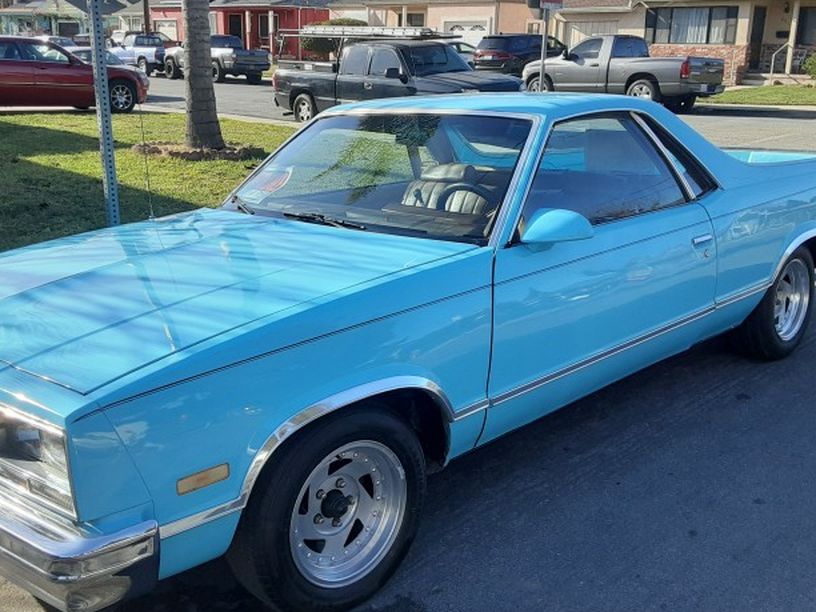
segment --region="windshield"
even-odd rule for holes
[[[92,53],[91,49],[81,49],[73,50],[72,48],[72,54],[88,64],[92,63]],[[110,52],[106,52],[106,61],[107,65],[123,65],[124,62]]]
[[[485,244],[532,125],[529,120],[497,116],[419,115],[330,116],[316,121],[268,161],[237,190],[233,201],[246,210],[313,221],[315,213],[352,229],[421,236],[430,238]]]
[[[443,44],[424,46],[410,47],[406,49],[413,68],[413,74],[419,77],[448,72],[468,71],[473,70],[450,45]]]

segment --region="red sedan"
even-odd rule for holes
[[[0,106],[71,106],[84,109],[94,105],[93,68],[58,45],[38,39],[12,36],[0,36]],[[113,112],[130,112],[136,104],[145,101],[149,84],[148,78],[138,70],[121,67],[108,67],[108,76],[111,106]]]

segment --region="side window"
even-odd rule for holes
[[[16,45],[12,42],[0,42],[0,60],[17,60],[21,59],[19,52]]]
[[[598,38],[594,39],[588,39],[582,42],[572,49],[571,53],[583,59],[598,59],[602,44],[602,39]]]
[[[20,43],[20,52],[22,55],[22,59],[30,61],[41,61],[60,63],[70,63],[68,56],[62,52],[44,43],[37,44],[25,43]]]
[[[392,49],[384,48],[376,48],[373,52],[369,73],[372,76],[384,76],[387,68],[396,68],[401,70],[402,66],[398,56]]]
[[[540,208],[563,208],[576,211],[595,224],[609,222],[685,203],[686,199],[674,175],[653,144],[632,118],[627,113],[614,113],[574,119],[556,124],[552,129],[523,211],[523,218],[525,222]]]
[[[623,37],[615,39],[613,48],[612,57],[619,58],[641,57],[641,46],[636,44],[636,39]]]
[[[663,128],[650,117],[640,115],[668,152],[670,161],[678,174],[682,175],[688,184],[695,198],[699,198],[717,188],[717,183],[694,157]]]
[[[368,62],[368,47],[365,45],[355,45],[346,48],[340,63],[340,74],[347,75],[353,75],[362,76],[366,74]]]
[[[122,42],[123,46],[132,46],[135,39],[135,35],[129,35],[124,38]]]

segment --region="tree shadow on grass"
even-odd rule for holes
[[[21,126],[0,122],[0,251],[99,228],[106,225],[105,204],[99,158],[93,159],[94,168],[88,167],[88,174],[82,174],[53,165],[37,164],[21,157],[42,154],[78,154],[98,150],[98,139],[89,136],[41,127]],[[189,202],[159,194],[150,195],[146,190],[120,185],[119,192],[121,219],[123,223],[149,218],[151,200],[155,217],[199,208]]]

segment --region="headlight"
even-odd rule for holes
[[[45,422],[20,413],[0,404],[0,481],[7,483],[24,495],[35,498],[52,509],[76,519],[76,514],[69,476],[65,434],[63,430]]]

